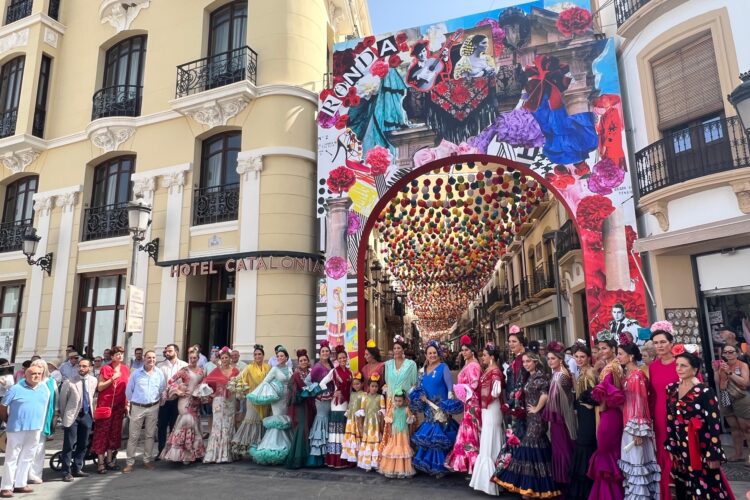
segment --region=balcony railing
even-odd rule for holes
[[[59,20],[60,2],[62,0],[50,0],[49,3],[48,10],[48,14],[52,19]]]
[[[619,27],[623,24],[639,9],[651,0],[615,0],[615,9],[617,25]]]
[[[6,20],[5,24],[9,24],[31,15],[33,0],[21,0],[19,1],[13,2],[8,5],[6,11]]]
[[[547,273],[542,265],[534,271],[532,278],[533,282],[532,288],[534,296],[542,292],[542,291],[555,288],[555,283],[554,276],[551,272]]]
[[[17,115],[18,111],[15,109],[0,113],[0,138],[3,138],[11,136],[15,134]]]
[[[193,225],[199,225],[219,222],[237,219],[239,203],[239,183],[234,183],[217,186],[205,187],[194,189],[194,202]]]
[[[667,135],[662,139],[636,153],[636,166],[639,191],[642,196],[672,185],[711,174],[750,166],[750,149],[748,138],[738,117],[710,119],[699,125],[689,127]]]
[[[565,255],[571,251],[576,250],[581,248],[578,235],[572,220],[568,220],[560,229],[561,233],[558,237],[557,242],[557,258],[560,259]]]
[[[31,227],[33,223],[32,219],[29,218],[0,224],[0,252],[8,252],[22,250],[23,238],[26,228]]]
[[[104,88],[96,92],[93,97],[92,114],[92,120],[105,117],[111,117],[122,116],[135,117],[140,115],[142,95],[142,86],[130,85],[118,85]]]
[[[176,97],[179,98],[245,80],[255,84],[257,75],[257,53],[249,47],[245,46],[234,50],[214,55],[186,63],[177,67]]]
[[[128,202],[123,202],[103,206],[85,209],[84,216],[84,227],[83,240],[86,241],[113,237],[124,236],[128,234],[128,212],[127,208]]]

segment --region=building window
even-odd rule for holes
[[[13,361],[19,329],[24,284],[3,284],[0,288],[0,358],[4,358]]]
[[[233,50],[246,46],[247,1],[235,1],[215,11],[211,14],[210,22],[208,55],[212,56],[229,52]]]
[[[33,196],[38,190],[38,176],[27,176],[9,184],[6,188],[2,219],[0,226],[0,252],[19,251],[22,247],[22,239],[26,228],[33,226]]]
[[[6,13],[6,20],[5,24],[9,24],[29,16],[31,15],[33,0],[12,0],[7,4]]]
[[[86,209],[84,215],[85,219],[83,241],[128,235],[128,223],[127,204],[131,198],[132,190],[131,176],[134,171],[135,157],[131,156],[125,156],[112,159],[96,167],[94,174],[93,188],[90,208]]]
[[[239,200],[239,175],[236,170],[237,166],[237,158],[241,145],[241,133],[233,132],[212,137],[204,141],[202,145],[200,188],[195,190],[194,209],[194,225],[204,224],[237,219]]]
[[[51,58],[43,54],[41,62],[39,78],[38,83],[32,134],[37,137],[43,138],[46,117],[46,110],[51,68]]]
[[[84,356],[101,355],[105,349],[118,344],[119,339],[118,335],[124,331],[125,312],[124,311],[126,278],[125,274],[112,274],[108,275],[86,276],[81,278],[81,283],[79,297],[79,312],[77,326],[76,345],[83,348]]]
[[[20,56],[6,63],[0,72],[0,138],[14,135],[15,131],[25,60],[25,56]]]
[[[145,60],[147,39],[145,35],[139,35],[122,41],[107,51],[105,61],[102,89],[94,94],[93,102],[92,119],[114,116],[140,116],[141,106],[143,78],[143,69]]]
[[[60,0],[49,0],[48,14],[52,19],[59,20],[60,4]]]

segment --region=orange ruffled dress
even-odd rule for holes
[[[397,407],[390,405],[385,418],[386,427],[390,427],[390,438],[382,451],[379,467],[379,472],[389,478],[406,478],[414,476],[416,472],[412,464],[413,451],[410,445],[410,435],[409,424],[415,419],[408,407]]]

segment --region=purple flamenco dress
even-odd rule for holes
[[[602,380],[592,391],[592,398],[602,406],[597,434],[598,447],[591,459],[589,465],[588,476],[594,481],[589,500],[620,500],[624,499],[623,482],[623,476],[618,464],[621,454],[621,445],[623,429],[623,419],[621,407],[625,404],[625,395],[608,366],[602,373],[606,373]]]

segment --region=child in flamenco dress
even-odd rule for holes
[[[368,471],[373,470],[378,468],[379,458],[379,448],[383,432],[383,415],[385,412],[385,398],[379,393],[380,385],[380,378],[377,374],[373,374],[368,382],[368,394],[360,399],[360,408],[355,414],[362,422],[362,436],[359,449],[357,464],[358,467]]]
[[[352,392],[350,396],[349,405],[346,414],[347,419],[346,422],[344,439],[342,445],[341,459],[353,463],[357,463],[362,432],[355,414],[359,409],[363,398],[368,394],[363,391],[363,386],[362,373],[359,372],[353,375],[352,382]]]
[[[386,427],[390,428],[390,439],[382,452],[379,465],[379,472],[388,478],[408,478],[414,476],[416,472],[412,464],[413,451],[410,445],[410,425],[414,423],[416,419],[409,409],[406,404],[406,398],[403,392],[399,387],[394,395],[393,402],[384,419]]]

